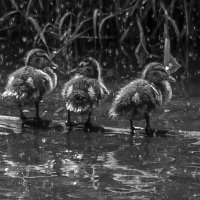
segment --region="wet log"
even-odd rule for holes
[[[68,129],[66,126],[65,122],[60,120],[45,120],[45,119],[40,122],[37,122],[34,118],[30,118],[24,121],[23,121],[18,117],[10,116],[6,116],[0,115],[0,135],[7,135],[11,133],[21,133],[23,128],[28,128],[26,127],[33,128],[48,130],[52,130],[63,131]],[[130,129],[118,128],[110,127],[95,125],[90,128],[90,131],[97,132],[110,133],[121,134],[125,134],[129,135],[130,133]],[[77,125],[71,128],[74,130],[84,130],[84,124],[77,124]],[[141,131],[144,130],[143,128],[139,127],[137,127],[137,131]]]
[[[11,133],[21,133],[21,128],[22,128],[21,124],[21,120],[17,117],[9,116],[4,116],[0,115],[0,135],[7,135]]]
[[[0,115],[0,135],[7,135],[15,133],[15,134],[22,133],[22,129],[25,128],[31,128],[49,130],[63,131],[68,130],[64,121],[58,120],[44,120],[38,124],[34,118],[31,118],[27,120],[22,123],[22,120],[18,117],[10,116],[6,116]],[[178,130],[169,131],[165,130],[157,130],[148,135],[148,136],[157,137],[162,136],[160,137],[178,136],[182,135],[185,137],[196,139],[200,142],[200,131]],[[130,135],[130,129],[126,128],[119,128],[103,126],[95,126],[91,127],[90,131],[95,132],[100,132],[106,134],[117,134]],[[80,131],[84,130],[84,124],[79,124],[71,129],[75,131]],[[146,134],[144,128],[140,127],[137,127],[136,132],[137,133]]]
[[[69,129],[66,125],[64,121],[58,120],[44,120],[44,118],[41,122],[37,122],[34,118],[30,118],[22,122],[22,120],[18,117],[8,116],[4,116],[0,115],[0,135],[7,135],[13,133],[22,133],[22,129],[25,128],[43,129],[46,130],[67,131],[65,132],[69,131]],[[97,125],[93,125],[89,130],[85,130],[84,125],[85,124],[77,124],[76,126],[72,127],[73,131],[87,131],[106,134],[115,134],[130,135],[130,129],[120,128],[110,127]],[[158,130],[155,132],[150,133],[152,134],[148,134],[148,136],[152,136],[153,137],[162,135],[160,136],[164,137],[167,132],[168,131]],[[136,127],[136,134],[146,134],[144,128],[138,127]]]

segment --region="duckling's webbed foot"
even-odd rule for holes
[[[154,133],[155,131],[155,130],[151,128],[150,123],[150,114],[148,113],[147,112],[145,116],[146,122],[146,126],[145,130],[148,135]]]
[[[67,121],[66,120],[65,125],[68,127],[78,126],[79,124],[78,123],[74,121],[75,122]]]
[[[35,123],[35,126],[39,128],[39,127],[43,127],[44,128],[49,126],[47,125],[49,122],[49,120],[47,124],[47,120],[45,120],[39,117],[35,117],[37,118],[33,118],[33,123]]]
[[[26,121],[28,118],[23,114],[21,114],[20,117],[22,121]]]
[[[154,133],[155,131],[156,130],[150,127],[151,126],[146,126],[145,130],[148,135]]]
[[[50,120],[43,119],[39,118],[35,118],[36,117],[32,118],[28,118],[27,120],[23,121],[23,125],[22,123],[23,126],[26,125],[30,127],[38,128],[42,128],[47,129],[49,128],[52,121]]]
[[[68,119],[65,123],[67,127],[72,128],[70,127],[78,126],[78,123],[76,122],[72,122],[71,119],[71,114],[69,110],[68,113]]]
[[[43,123],[43,119],[41,117],[37,117],[33,119],[39,124],[42,124]]]
[[[20,117],[22,121],[22,126],[23,124],[23,122],[27,120],[28,119],[24,114],[22,108],[22,106],[20,105],[18,105],[20,112]]]
[[[36,114],[34,120],[38,126],[43,126],[43,125],[45,121],[40,117],[39,110],[39,106],[40,100],[36,101],[35,104]]]
[[[93,128],[94,128],[94,126],[91,121],[91,117],[92,111],[91,111],[88,116],[88,118],[84,125],[84,130],[88,131],[89,130]]]
[[[86,130],[86,131],[93,128],[94,127],[90,119],[86,121],[84,125],[84,130]]]

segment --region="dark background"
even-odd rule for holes
[[[61,68],[66,71],[74,67],[83,57],[92,56],[96,58],[102,65],[104,79],[123,79],[128,80],[133,77],[137,76],[137,72],[141,70],[145,64],[151,61],[158,61],[163,62],[164,48],[164,42],[167,37],[170,41],[171,47],[171,53],[182,66],[174,75],[181,83],[183,88],[193,83],[198,84],[199,80],[199,39],[200,23],[199,19],[200,7],[200,1],[196,0],[164,0],[160,1],[154,0],[73,0],[0,0],[0,65],[2,69],[8,71],[23,65],[23,58],[26,52],[34,47],[39,47],[55,54],[54,58]],[[190,94],[193,89],[189,88],[186,92]],[[164,26],[166,27],[167,35],[164,30]]]

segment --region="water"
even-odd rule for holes
[[[62,130],[45,130],[26,127],[23,129],[16,119],[8,124],[7,129],[3,128],[0,129],[0,199],[67,199],[71,200],[76,199],[99,200],[106,199],[110,200],[133,199],[200,199],[200,125],[199,121],[200,113],[199,109],[200,105],[200,99],[196,98],[184,99],[175,97],[168,106],[154,114],[152,118],[152,126],[160,130],[168,130],[167,134],[160,134],[153,137],[147,137],[143,131],[138,132],[132,139],[129,136],[129,122],[122,120],[114,121],[107,118],[106,113],[110,106],[110,102],[111,98],[106,101],[103,107],[98,107],[93,116],[93,123],[100,124],[111,127],[115,127],[114,131],[94,132],[85,132],[81,129],[72,131]],[[60,98],[60,88],[58,87],[54,94],[44,100],[41,104],[41,113],[44,118],[57,119],[64,121],[66,118],[65,110],[61,110],[64,104]],[[18,112],[13,104],[1,100],[0,109],[2,115],[18,116]],[[26,115],[34,115],[34,109],[27,108]],[[135,124],[144,128],[145,123],[142,121]],[[78,120],[85,119],[84,116],[78,119]]]

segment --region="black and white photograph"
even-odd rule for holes
[[[200,12],[200,0],[0,0],[0,200],[200,200]]]

